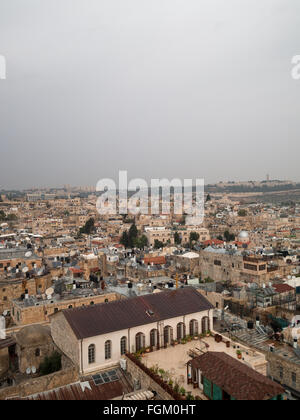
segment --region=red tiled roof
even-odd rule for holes
[[[99,272],[101,270],[100,267],[94,267],[90,269],[90,272],[95,273],[95,272]]]
[[[284,293],[292,291],[296,290],[295,289],[287,284],[275,284],[271,287],[273,287],[277,293]]]
[[[62,312],[78,339],[93,337],[113,332],[144,325],[190,314],[209,310],[214,308],[204,296],[191,287],[187,287],[181,289],[142,296],[84,307],[80,307],[72,309],[67,309]],[[153,311],[153,315],[149,315],[149,310]],[[55,318],[55,314],[50,316]]]
[[[147,264],[151,264],[153,263],[155,265],[162,265],[166,264],[166,258],[163,256],[158,256],[156,257],[146,257],[144,258],[144,262],[147,266]]]
[[[198,357],[197,357],[189,362],[194,368],[200,368],[204,377],[205,377],[227,393],[232,397],[238,400],[269,400],[274,397],[284,393],[284,389],[279,385],[246,365],[223,352],[208,352]]]

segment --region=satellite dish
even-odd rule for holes
[[[26,258],[30,258],[32,256],[32,252],[30,251],[28,252],[26,252],[25,256]]]
[[[29,366],[26,370],[26,374],[29,375],[31,374],[31,369]]]
[[[27,266],[23,268],[22,271],[23,273],[27,273],[29,270],[29,268]]]
[[[33,374],[35,374],[37,370],[35,366],[32,366],[31,370]]]
[[[50,296],[54,294],[54,289],[52,288],[48,288],[45,293],[47,296]]]

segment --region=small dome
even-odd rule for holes
[[[248,239],[249,237],[249,235],[247,231],[241,231],[239,235],[239,238],[242,239]]]
[[[51,343],[52,340],[49,328],[38,325],[28,326],[23,328],[18,332],[16,334],[16,341],[20,346],[25,347],[29,347],[46,344]]]

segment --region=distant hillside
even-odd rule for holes
[[[291,191],[300,189],[300,183],[289,182],[285,181],[265,181],[258,183],[259,182],[236,183],[223,183],[212,185],[207,185],[205,188],[206,191],[212,193],[259,193],[278,192]]]

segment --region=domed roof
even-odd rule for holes
[[[18,332],[16,334],[16,341],[20,346],[24,347],[28,347],[46,344],[50,343],[52,340],[49,328],[41,326],[42,325],[32,325],[23,328]]]
[[[239,235],[239,238],[242,239],[248,239],[249,237],[249,235],[247,231],[241,231]]]

